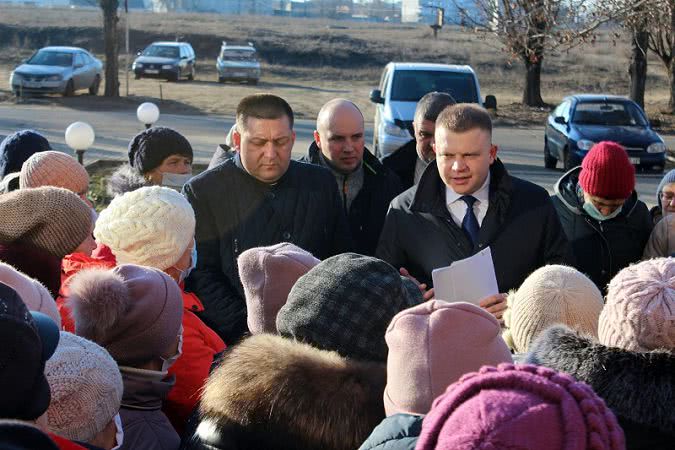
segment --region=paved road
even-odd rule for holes
[[[96,132],[96,140],[92,149],[85,154],[85,162],[101,159],[125,159],[128,140],[144,127],[136,120],[135,111],[123,112],[100,112],[82,111],[52,106],[26,105],[0,105],[0,136],[25,128],[34,128],[44,133],[56,149],[67,151],[63,131],[72,122],[82,120],[91,124]],[[533,128],[496,128],[493,137],[500,148],[499,154],[511,173],[534,182],[552,191],[552,186],[563,172],[544,169],[542,149],[543,129]],[[233,117],[228,117],[162,114],[157,124],[172,127],[184,134],[193,145],[196,162],[207,162],[233,122]],[[653,196],[661,176],[654,174],[638,174],[638,191],[641,198],[651,206],[655,201]],[[312,139],[313,120],[296,120],[297,139],[294,155],[298,156],[304,153]],[[675,147],[675,136],[663,136],[670,148]],[[372,124],[366,130],[368,136],[372,136]],[[368,137],[367,142],[373,141]]]

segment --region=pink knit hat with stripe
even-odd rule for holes
[[[501,364],[498,368],[486,366],[476,373],[467,374],[458,382],[449,387],[446,393],[436,400],[431,410],[424,420],[421,434],[417,442],[416,450],[489,450],[508,449],[531,450],[625,450],[624,435],[613,413],[606,406],[604,402],[587,384],[577,381],[570,376],[547,368],[530,365]]]

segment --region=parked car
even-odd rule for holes
[[[659,123],[650,123],[643,109],[636,103],[627,98],[618,96],[582,94],[565,97],[549,116],[547,121],[544,140],[544,163],[546,168],[555,168],[558,161],[562,161],[565,171],[578,166],[591,148],[596,142],[608,140],[621,144],[626,150],[632,163],[639,168],[662,172],[665,165],[665,154],[667,147],[661,137],[651,128]]]
[[[169,81],[178,81],[181,77],[185,77],[189,80],[194,80],[196,71],[196,56],[191,44],[184,42],[155,42],[139,53],[132,65],[132,69],[136,79],[145,78],[158,78],[165,79]]]
[[[384,67],[378,89],[371,91],[370,100],[377,105],[374,119],[373,150],[379,158],[387,156],[412,139],[414,135],[412,124],[417,102],[428,92],[436,91],[449,93],[458,102],[482,104],[487,108],[496,108],[496,98],[491,95],[487,95],[483,104],[478,79],[473,69],[469,66],[416,63],[401,63],[391,62]]]
[[[59,93],[65,96],[73,96],[77,90],[87,89],[91,95],[97,95],[102,77],[102,62],[82,48],[72,47],[45,47],[35,52],[35,53],[12,71],[10,78],[10,86],[15,95],[20,95],[24,93]]]
[[[257,52],[253,44],[249,42],[247,45],[228,45],[227,42],[223,41],[216,63],[216,67],[218,75],[218,82],[223,83],[226,81],[243,81],[254,85],[258,83],[260,76],[260,64],[257,57]]]

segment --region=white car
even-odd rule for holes
[[[496,98],[488,94],[483,104],[478,79],[473,69],[469,66],[422,63],[401,63],[391,62],[384,67],[378,89],[371,91],[370,100],[377,105],[374,119],[373,150],[378,157],[384,158],[414,138],[412,124],[417,103],[425,94],[435,91],[448,93],[459,103],[477,103],[488,108],[496,109]]]
[[[218,82],[223,83],[226,81],[243,81],[254,85],[258,83],[261,72],[256,50],[252,43],[248,43],[248,45],[229,45],[223,40],[219,55],[216,62],[216,67],[218,75]]]

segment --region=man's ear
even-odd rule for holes
[[[321,142],[320,135],[318,131],[319,130],[314,130],[313,134],[314,140],[317,145],[320,150],[321,148]]]
[[[239,131],[235,130],[232,134],[232,141],[235,148],[236,149],[240,149],[241,139],[241,133],[240,135]]]
[[[492,164],[496,159],[498,150],[498,146],[493,144],[492,144],[489,152],[490,158],[490,164]]]

